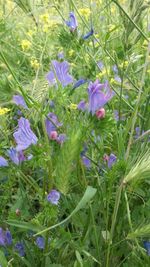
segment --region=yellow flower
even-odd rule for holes
[[[76,52],[72,49],[70,49],[68,53],[70,57],[74,55],[75,53]]]
[[[91,10],[88,8],[80,8],[79,11],[80,15],[86,17],[84,18],[88,19],[91,13]]]
[[[129,63],[126,59],[126,61],[124,61],[124,65],[126,68],[129,64]]]
[[[49,30],[49,25],[48,24],[44,24],[43,27],[43,32],[47,33]]]
[[[77,108],[77,104],[71,103],[69,107],[71,110],[76,110]]]
[[[38,59],[32,59],[30,62],[32,67],[36,70],[40,67],[40,63],[36,60]]]
[[[0,106],[0,115],[3,115],[9,112],[10,110],[11,109],[5,108],[1,108]]]
[[[48,23],[49,21],[49,14],[47,13],[40,15],[40,22],[44,23]]]
[[[116,11],[116,8],[117,7],[113,6],[111,8],[111,12],[113,15]]]
[[[150,74],[150,69],[149,70],[148,68],[147,73]]]
[[[96,78],[100,79],[107,74],[106,69],[103,69],[101,73],[100,71],[96,76]]]
[[[115,29],[115,25],[111,24],[108,26],[109,31],[113,31]]]
[[[31,37],[33,36],[34,32],[33,30],[29,30],[27,33],[28,36]]]
[[[21,42],[21,46],[23,50],[24,51],[25,51],[29,50],[31,46],[31,42],[27,40],[22,40]]]

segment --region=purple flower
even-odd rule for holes
[[[22,117],[21,117],[18,122],[18,129],[13,135],[17,144],[16,149],[18,152],[26,149],[32,144],[36,144],[38,140],[36,136],[33,132],[30,127],[30,122],[26,119]]]
[[[92,82],[89,83],[88,91],[89,99],[89,112],[91,112],[93,116],[94,114],[97,110],[105,105],[114,95],[114,94],[110,88],[108,84],[108,82],[104,83],[105,84],[100,84],[98,78],[94,83]]]
[[[77,108],[82,111],[85,111],[87,107],[87,103],[83,100],[81,100],[78,105]]]
[[[50,136],[50,135],[52,131],[56,131],[58,129],[56,128],[62,126],[62,123],[59,122],[57,117],[54,113],[50,112],[47,117],[45,121],[46,130],[48,135]]]
[[[2,246],[11,245],[12,243],[12,237],[10,231],[6,230],[5,232],[1,227],[0,229],[0,246]]]
[[[14,148],[13,147],[8,150],[8,154],[11,160],[17,165],[18,165],[23,161],[26,159],[24,155],[23,151],[19,151],[19,152]]]
[[[114,72],[114,73],[118,74],[118,70],[117,65],[113,65],[112,68],[112,69]]]
[[[25,256],[24,244],[21,242],[17,242],[15,246],[15,250],[18,252],[21,257]]]
[[[119,83],[121,83],[121,78],[117,75],[115,75],[114,79]]]
[[[63,59],[64,57],[64,52],[62,51],[57,54],[57,55],[59,59]]]
[[[81,78],[80,80],[79,78],[78,82],[77,80],[73,87],[73,89],[75,89],[79,87],[81,85],[87,82],[87,80]]]
[[[117,157],[112,153],[111,153],[108,160],[108,168],[110,168],[116,163],[117,159]]]
[[[47,197],[47,200],[52,203],[52,204],[57,205],[60,198],[60,193],[54,189],[52,190],[51,190]]]
[[[5,246],[5,240],[6,242],[5,237],[5,233],[3,229],[1,227],[0,230],[0,246]]]
[[[8,166],[8,162],[4,157],[0,156],[0,167],[7,167]]]
[[[114,110],[114,117],[116,121],[119,121],[119,111],[118,110]],[[125,116],[123,115],[122,114],[120,120],[124,121],[125,120]]]
[[[66,21],[66,25],[69,27],[71,32],[74,32],[77,28],[78,24],[74,13],[72,12],[71,11],[69,15],[69,19],[70,20]]]
[[[91,30],[81,38],[85,40],[87,39],[94,34],[94,31],[92,27]]]
[[[45,241],[44,237],[40,236],[39,237],[38,236],[36,240],[36,244],[40,249],[44,249],[45,247]]]
[[[64,87],[73,82],[73,80],[72,76],[68,73],[69,69],[69,65],[67,61],[59,62],[55,60],[53,60],[52,63],[53,68],[52,69],[47,75],[47,79],[50,85],[52,85],[57,84],[57,80],[61,83],[63,87]]]
[[[150,256],[150,241],[144,241],[143,244],[145,249],[146,249],[148,256]]]
[[[63,144],[65,141],[67,137],[66,134],[61,134],[57,137],[57,141],[59,144]]]
[[[16,105],[21,106],[26,109],[28,109],[28,108],[24,99],[21,95],[14,95],[13,97],[13,101]]]
[[[102,71],[104,67],[104,65],[102,61],[99,61],[97,64],[100,70]]]
[[[86,156],[82,156],[82,161],[85,167],[89,169],[91,166],[91,162]]]
[[[12,236],[9,230],[6,230],[5,235],[6,243],[7,245],[11,245],[12,243]]]

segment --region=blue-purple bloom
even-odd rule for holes
[[[87,39],[94,34],[94,31],[92,27],[91,30],[81,38],[85,40]]]
[[[5,246],[13,244],[12,243],[12,238],[11,234],[9,230],[4,231],[1,227],[0,229],[0,246]]]
[[[100,62],[97,62],[97,64],[100,70],[102,71],[104,67],[104,65],[102,61],[98,61]]]
[[[112,153],[111,153],[108,160],[108,168],[110,168],[116,163],[117,159],[117,157]]]
[[[69,16],[69,20],[67,22],[66,20],[66,25],[69,27],[71,32],[74,32],[77,28],[78,25],[77,20],[75,16],[74,12],[70,12]]]
[[[108,84],[108,82],[103,83],[105,84],[100,84],[98,78],[94,83],[92,82],[89,83],[88,91],[89,99],[89,112],[91,112],[93,116],[94,114],[97,110],[105,105],[114,95],[114,93],[110,88]]]
[[[8,166],[8,162],[4,157],[0,156],[0,167],[7,167]]]
[[[87,103],[83,100],[81,100],[78,105],[78,107],[77,105],[78,110],[85,111],[87,107]]]
[[[90,158],[89,160],[86,156],[82,156],[82,161],[85,167],[88,169],[91,167],[91,163]]]
[[[144,241],[143,244],[145,249],[146,249],[148,256],[150,256],[150,241]]]
[[[36,244],[40,249],[44,249],[45,247],[45,241],[44,237],[40,236],[36,238]]]
[[[121,83],[121,80],[120,76],[116,75],[115,75],[114,79],[119,83]]]
[[[12,236],[9,230],[6,230],[5,235],[6,243],[7,245],[11,245],[12,243]]]
[[[112,68],[112,69],[114,72],[114,73],[118,74],[118,70],[117,65],[113,65]]]
[[[73,86],[73,89],[75,89],[82,85],[83,84],[87,82],[87,80],[80,78],[82,79],[80,79],[77,81],[76,82]]]
[[[13,135],[17,144],[16,149],[18,152],[26,149],[32,144],[36,144],[38,140],[36,136],[33,132],[30,127],[30,123],[29,120],[22,117],[21,117],[18,122],[18,129]]]
[[[54,113],[50,112],[47,116],[46,120],[45,121],[46,130],[48,135],[50,136],[50,134],[52,131],[56,131],[58,129],[56,128],[62,126],[62,123],[59,122],[57,117]]]
[[[17,148],[12,147],[8,150],[8,154],[11,160],[17,165],[18,165],[23,161],[26,159],[24,155],[23,151],[19,151],[19,152],[15,149]]]
[[[119,111],[118,110],[114,110],[114,117],[116,121],[119,121]],[[122,114],[120,120],[124,121],[125,120],[125,116],[123,115]]]
[[[53,60],[52,63],[53,68],[51,70],[47,75],[46,77],[50,85],[54,85],[57,84],[57,80],[61,83],[63,87],[64,87],[73,82],[73,77],[68,73],[69,71],[69,65],[67,61],[59,62],[57,60]]]
[[[25,109],[29,109],[28,108],[24,99],[23,96],[19,95],[14,95],[13,97],[13,101],[16,105],[21,106]]]
[[[53,204],[56,205],[58,205],[58,202],[60,198],[60,194],[57,190],[53,189],[54,190],[51,190],[49,194],[47,196],[47,200]]]
[[[63,144],[67,138],[66,134],[60,134],[57,138],[57,140],[56,140],[59,144]]]
[[[63,59],[64,57],[64,52],[62,51],[57,54],[57,55],[59,59]]]
[[[15,249],[19,254],[22,258],[23,257],[25,256],[25,252],[24,245],[22,242],[17,242],[15,246]]]

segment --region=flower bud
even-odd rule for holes
[[[15,212],[17,216],[20,216],[21,211],[20,213],[20,209],[17,208]]]
[[[100,108],[100,109],[95,112],[97,113],[95,113],[97,118],[100,119],[106,118],[105,117],[105,109],[104,108]]]
[[[57,131],[51,131],[50,134],[50,139],[55,140],[57,139],[58,135]]]

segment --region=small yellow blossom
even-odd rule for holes
[[[48,24],[44,24],[43,27],[43,32],[47,33],[48,31],[49,33],[49,25]]]
[[[34,32],[33,30],[29,30],[27,33],[28,36],[31,37],[33,36]]]
[[[69,107],[71,110],[76,110],[77,108],[77,104],[71,103]]]
[[[3,115],[9,112],[10,110],[11,109],[5,108],[1,108],[0,106],[0,115]]]
[[[112,24],[111,23],[108,27],[109,31],[113,31],[114,30],[116,26]]]
[[[32,67],[36,70],[40,67],[40,63],[36,60],[38,59],[32,59],[30,62]]]
[[[111,8],[111,12],[113,15],[116,11],[116,8],[117,7],[113,6]]]
[[[91,13],[91,10],[88,8],[80,8],[79,11],[80,15],[86,17],[84,18],[88,19]]]
[[[68,53],[70,57],[74,55],[75,53],[76,52],[72,49],[70,49]]]
[[[149,68],[146,72],[149,74],[150,74],[150,70]]]
[[[22,40],[21,42],[21,46],[24,52],[25,51],[26,51],[30,49],[31,47],[31,42],[27,40]]]
[[[39,20],[40,18],[40,22],[44,23],[48,23],[49,21],[49,14],[47,13],[40,15]]]
[[[103,69],[101,73],[100,71],[96,76],[96,78],[100,79],[106,75],[107,74],[106,69]]]

